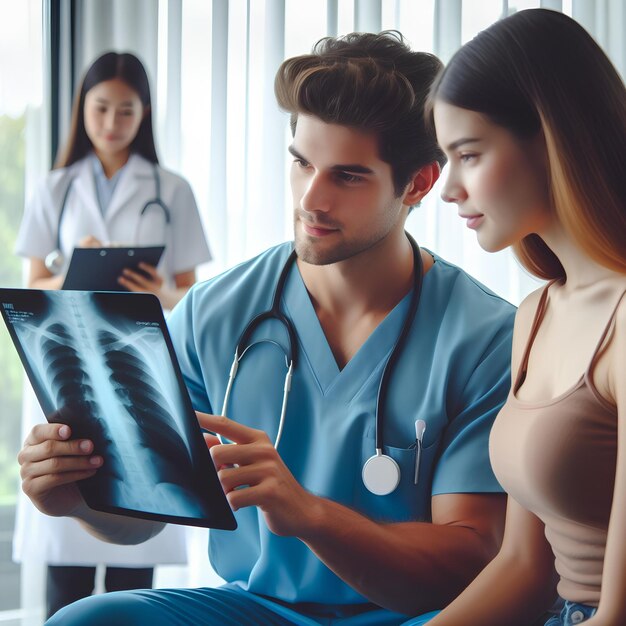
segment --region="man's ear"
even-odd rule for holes
[[[419,203],[422,199],[432,188],[438,179],[441,173],[441,169],[439,163],[435,161],[424,166],[416,172],[406,188],[403,200],[403,204],[409,206],[413,206]]]

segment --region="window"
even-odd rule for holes
[[[10,0],[0,0],[0,286],[20,286],[22,282],[22,262],[12,253],[22,214],[27,184],[26,170],[27,162],[37,170],[37,151],[27,151],[27,144],[37,140],[37,130],[42,108],[42,3],[37,0],[28,0],[17,3]],[[0,622],[18,616],[17,610],[20,604],[20,567],[11,562],[11,545],[19,483],[19,468],[16,462],[16,454],[21,445],[21,402],[23,379],[23,370],[5,327],[1,324],[0,337],[0,410]]]

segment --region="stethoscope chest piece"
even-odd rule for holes
[[[399,466],[395,460],[389,456],[377,451],[377,454],[369,458],[365,463],[362,470],[362,479],[365,486],[372,494],[382,496],[390,493],[394,491],[400,482],[400,470]]]

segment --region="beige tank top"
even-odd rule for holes
[[[495,474],[505,490],[525,508],[538,516],[545,523],[545,534],[554,552],[556,569],[560,577],[558,589],[560,596],[568,600],[597,606],[600,598],[601,580],[617,460],[617,410],[599,394],[593,382],[593,369],[600,353],[610,339],[614,328],[615,314],[624,293],[620,298],[598,342],[586,371],[575,385],[552,400],[541,402],[520,401],[516,395],[525,378],[530,351],[546,309],[549,284],[542,294],[517,376],[505,404],[496,419],[490,437],[490,457]]]

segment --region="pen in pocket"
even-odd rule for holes
[[[416,444],[415,451],[414,485],[418,485],[420,467],[423,443],[423,439],[426,427],[426,423],[423,419],[419,419],[415,421]]]

